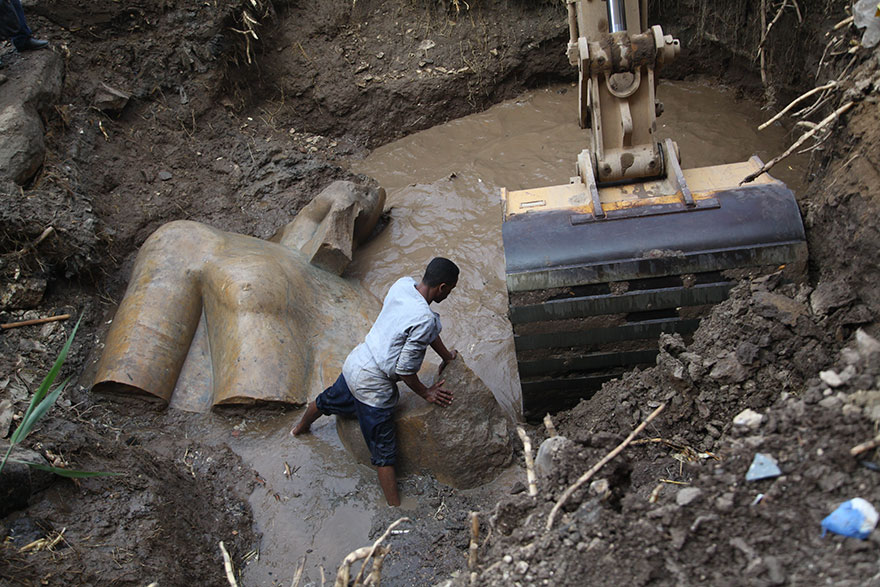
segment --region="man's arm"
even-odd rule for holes
[[[444,407],[451,405],[454,397],[454,393],[442,387],[446,380],[441,380],[429,387],[425,386],[420,380],[416,374],[410,374],[408,375],[400,375],[402,381],[416,393],[430,403],[434,403]]]
[[[439,334],[430,345],[433,350],[441,357],[442,361],[440,368],[441,373],[446,366],[446,365],[457,357],[457,350],[449,351],[441,339]]]

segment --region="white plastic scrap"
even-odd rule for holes
[[[865,48],[873,48],[880,40],[880,4],[875,0],[857,0],[853,7],[854,25],[859,28],[865,28],[861,43]]]

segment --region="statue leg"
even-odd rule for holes
[[[202,311],[200,279],[202,266],[222,241],[223,233],[205,225],[188,221],[175,221],[161,227],[147,239],[139,252],[128,288],[107,335],[104,352],[99,363],[93,389],[97,391],[149,394],[167,403],[171,396],[179,373],[185,359]]]

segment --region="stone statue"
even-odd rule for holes
[[[385,191],[340,181],[328,186],[270,241],[222,231],[193,221],[175,221],[161,227],[141,246],[127,291],[110,328],[95,377],[94,390],[147,396],[190,411],[207,411],[214,405],[265,401],[301,404],[333,382],[353,341],[363,339],[380,307],[379,301],[358,284],[340,276],[352,258],[353,249],[371,234],[383,210]]]

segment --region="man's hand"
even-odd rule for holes
[[[423,395],[423,398],[430,403],[433,403],[445,407],[450,406],[454,398],[454,394],[453,392],[442,387],[446,380],[440,380],[426,389]]]
[[[457,358],[457,350],[452,350],[449,357],[443,360],[439,368],[438,375],[441,374],[449,363]]]

